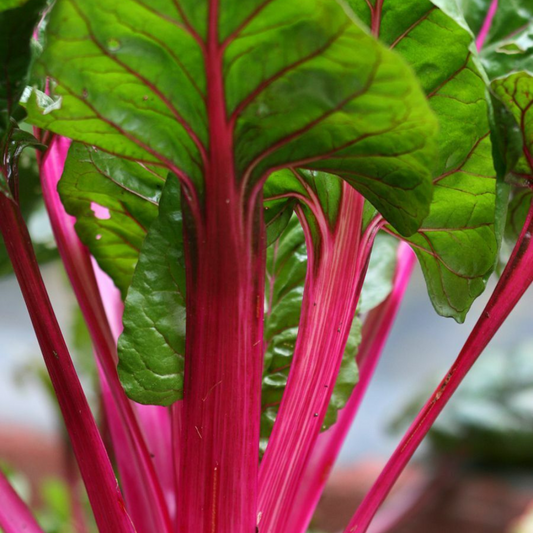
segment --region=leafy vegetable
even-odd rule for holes
[[[405,57],[418,75],[429,102],[440,123],[438,162],[434,171],[434,197],[429,215],[424,221],[420,230],[409,240],[418,257],[424,273],[432,302],[439,314],[451,316],[462,323],[473,301],[484,289],[486,280],[492,271],[497,251],[497,244],[494,234],[495,173],[492,162],[484,83],[471,51],[472,36],[465,29],[429,1],[398,2],[389,0],[376,3],[371,10],[365,0],[354,0],[351,4],[360,18],[376,31],[380,39]]]
[[[413,77],[396,56],[380,48],[352,22],[335,2],[312,0],[301,2],[271,2],[255,14],[252,7],[241,8],[237,19],[232,14],[238,3],[227,3],[220,13],[220,40],[224,43],[225,107],[234,128],[236,175],[243,179],[258,180],[271,168],[289,164],[334,171],[358,187],[402,233],[412,233],[425,216],[431,193],[426,167],[431,165],[433,118],[425,109]],[[35,124],[122,156],[166,167],[203,195],[205,156],[208,143],[206,125],[204,53],[208,53],[202,39],[207,29],[200,21],[206,7],[202,2],[195,11],[186,3],[181,14],[177,7],[159,5],[154,9],[141,2],[76,2],[60,0],[55,8],[48,28],[48,45],[40,60],[41,70],[56,78],[55,105],[41,107],[35,94],[28,102],[28,113]],[[270,61],[260,72],[252,67],[275,43],[282,43],[289,55],[269,54]],[[70,33],[76,27],[76,39],[72,41]],[[76,69],[67,66],[76,60]],[[344,120],[352,115],[357,121]]]
[[[59,185],[59,191],[67,212],[77,218],[76,229],[81,240],[89,249],[104,271],[110,275],[124,297],[130,284],[133,273],[147,229],[157,216],[159,198],[167,176],[162,170],[148,167],[124,159],[120,159],[105,153],[75,142],[70,149],[62,178]]]
[[[491,79],[519,70],[533,70],[533,7],[528,0],[500,0],[488,27],[481,52],[481,60]],[[475,2],[467,0],[458,0],[469,25],[476,34],[481,31],[483,24],[487,21],[491,0],[479,0]]]
[[[525,70],[530,62],[529,7],[519,11],[484,0],[347,0],[57,0],[39,30],[37,0],[7,0],[11,10],[0,12],[0,54],[6,74],[0,80],[2,171],[0,182],[0,228],[28,306],[65,418],[100,530],[111,533],[188,531],[202,533],[305,532],[323,484],[323,478],[363,394],[401,298],[412,258],[399,253],[400,285],[365,327],[362,383],[325,454],[315,456],[321,430],[332,425],[358,380],[355,355],[360,339],[360,318],[386,297],[391,287],[398,237],[414,249],[423,268],[432,302],[439,313],[462,321],[494,267],[505,209],[502,179],[509,171],[528,185],[531,172],[529,128],[530,75],[510,72],[512,55]],[[126,498],[123,502],[43,286],[21,214],[17,164],[22,147],[51,143],[40,165],[42,189],[61,255],[84,315],[98,359],[103,401]],[[533,279],[531,236],[533,211],[529,210],[515,249],[489,304],[456,362],[409,431],[346,530],[365,532],[374,513],[440,410]],[[168,409],[130,404],[118,382],[115,347],[122,308],[89,256],[89,252],[119,288],[125,305],[118,371],[125,390],[136,401],[172,407]],[[46,25],[46,39],[30,77],[31,35],[41,36]],[[516,229],[529,196],[516,193],[510,217]],[[39,140],[17,126],[25,112],[18,103],[25,83],[24,105]],[[55,188],[71,141],[72,145],[59,188],[68,215],[60,204]],[[476,40],[489,76],[480,67],[469,26],[479,32]],[[301,490],[302,479],[312,479],[310,491]],[[0,528],[12,518],[0,514]]]
[[[185,351],[185,272],[179,186],[175,176],[167,179],[159,207],[159,216],[148,231],[126,301],[124,316],[124,331],[119,344],[119,376],[128,396],[142,403],[162,405],[169,405],[182,398],[183,380],[183,363]]]

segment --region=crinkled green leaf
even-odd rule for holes
[[[103,270],[109,274],[125,298],[133,273],[147,229],[157,216],[159,198],[166,179],[166,171],[157,167],[142,166],[137,163],[116,157],[78,143],[73,143],[69,151],[59,188],[62,201],[68,213],[77,218],[76,229],[81,240],[89,249]]]
[[[130,398],[142,404],[170,405],[182,397],[185,344],[185,271],[183,248],[182,219],[180,205],[180,188],[177,179],[171,175],[167,180],[161,199],[158,217],[151,226],[146,237],[126,300],[123,318],[124,330],[118,345],[119,357],[118,371],[122,385]]]
[[[472,34],[428,0],[386,0],[371,9],[365,0],[351,0],[351,4],[360,18],[370,26],[375,22],[381,4],[379,37],[408,61],[418,75],[431,107],[439,119],[440,131],[438,139],[439,155],[434,173],[434,197],[430,210],[419,231],[408,239],[417,254],[424,273],[433,305],[440,314],[462,321],[475,298],[484,290],[486,280],[492,271],[498,247],[494,231],[496,179],[492,161],[484,82],[472,55]]]
[[[236,179],[256,181],[273,169],[290,165],[330,171],[348,180],[377,207],[401,233],[412,234],[427,214],[431,194],[430,171],[434,158],[435,121],[410,70],[397,55],[385,49],[366,33],[338,2],[327,0],[252,0],[245,3],[228,0],[219,5],[218,34],[224,47],[220,65],[224,78],[226,112],[233,141]],[[208,0],[160,1],[153,3],[142,0],[57,0],[47,29],[47,46],[39,62],[40,70],[56,80],[52,107],[41,104],[35,91],[26,104],[32,123],[118,155],[160,165],[193,183],[199,193],[203,192],[205,164],[210,144],[206,104],[205,43]]]

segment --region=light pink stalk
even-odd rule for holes
[[[164,495],[166,503],[171,519],[175,514],[175,492],[174,473],[168,465],[172,465],[173,458],[171,442],[171,423],[169,410],[165,407],[138,404],[134,402],[130,402],[134,410],[153,463],[158,480]],[[109,325],[116,345],[123,329],[122,317],[124,308],[120,293],[109,276],[101,270],[95,259],[91,258],[98,287]],[[130,457],[121,458],[118,452],[117,461],[123,464],[120,474],[131,466],[132,462]],[[97,217],[99,206],[95,206],[95,213]],[[115,418],[118,414],[114,408]],[[117,435],[123,444],[124,440]],[[125,490],[127,501],[128,497],[127,490]],[[111,432],[113,434],[113,427],[111,423]],[[109,396],[108,401],[113,400]]]
[[[492,1],[481,29],[476,39],[476,46],[478,51],[481,50],[484,44],[492,25],[493,19],[496,13],[498,6],[498,0],[492,0]]]
[[[98,357],[104,404],[110,422],[115,452],[120,468],[121,477],[128,478],[125,494],[128,507],[139,533],[149,533],[153,531],[172,532],[170,517],[160,485],[135,413],[120,384],[116,370],[116,341],[111,331],[99,292],[89,253],[77,236],[74,227],[75,219],[66,213],[57,192],[57,187],[63,168],[70,143],[68,139],[55,136],[40,163],[40,171],[43,196],[60,254],[86,322]],[[126,470],[135,472],[135,476],[130,476]]]
[[[324,228],[318,255],[312,252],[315,243],[306,235],[309,260],[297,341],[288,381],[271,437],[261,464],[259,482],[258,522],[261,533],[276,533],[287,530],[287,521],[291,513],[304,470],[321,428],[336,380],[354,316],[367,263],[370,248],[361,239],[362,212],[364,200],[351,186],[345,183],[336,228]],[[367,253],[361,254],[362,248]]]
[[[398,259],[392,292],[386,300],[368,314],[363,327],[362,341],[357,354],[357,361],[359,369],[359,382],[345,407],[339,412],[337,421],[330,429],[320,434],[301,480],[295,504],[287,525],[287,530],[296,533],[305,533],[310,522],[332,468],[355,418],[375,371],[401,303],[411,275],[415,260],[415,256],[408,244],[402,242],[398,249]]]
[[[0,530],[6,533],[44,533],[26,505],[12,487],[0,470]]]
[[[373,517],[410,459],[442,410],[467,373],[533,281],[533,247],[531,243],[533,228],[533,209],[530,208],[525,224],[511,256],[489,301],[455,362],[408,430],[379,477],[356,512],[344,533],[365,533]]]
[[[12,200],[0,194],[0,229],[11,261],[30,315],[45,362],[82,475],[100,533],[133,533],[135,529],[128,514],[111,465],[58,324],[42,279],[26,225],[18,207]]]

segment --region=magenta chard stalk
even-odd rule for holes
[[[336,460],[342,446],[351,427],[374,374],[408,285],[415,260],[414,254],[406,243],[400,243],[398,250],[398,261],[395,274],[393,290],[386,300],[368,313],[363,326],[361,344],[358,349],[356,358],[359,369],[359,380],[347,404],[339,413],[337,421],[333,426],[319,436],[308,461],[299,488],[294,508],[287,525],[291,531],[302,533],[306,531],[324,488],[330,471]]]
[[[32,321],[54,389],[58,400],[95,516],[100,531],[106,533],[131,532],[136,531],[128,515],[113,471],[93,417],[86,399],[58,324],[40,273],[25,223],[15,202],[5,195],[0,194],[0,229]]]
[[[350,186],[344,183],[338,218],[332,229],[315,204],[313,211],[317,218],[321,233],[319,246],[312,238],[304,216],[299,216],[305,230],[309,260],[297,341],[288,381],[275,425],[261,465],[259,480],[260,494],[258,509],[258,522],[262,533],[276,533],[286,526],[305,467],[321,428],[336,379],[354,316],[368,261],[370,247],[375,232],[361,237],[362,210],[365,199]]]
[[[255,533],[256,519],[260,402],[263,355],[264,245],[262,214],[262,196],[257,188],[252,193],[236,180],[233,147],[233,132],[227,116],[222,66],[223,50],[218,33],[218,1],[210,2],[206,49],[207,101],[211,147],[206,159],[204,203],[201,216],[194,217],[190,202],[186,207],[190,214],[186,219],[187,322],[182,431],[183,439],[177,509],[179,533],[236,533]]]
[[[0,470],[0,527],[4,533],[44,533],[38,524],[29,509],[12,487]]]
[[[40,175],[44,200],[61,257],[89,330],[98,359],[103,401],[110,424],[110,428],[120,473],[124,481],[124,490],[128,507],[139,533],[148,533],[153,530],[171,532],[171,522],[161,488],[132,404],[121,387],[116,370],[116,343],[111,330],[100,295],[89,253],[76,234],[74,227],[75,219],[66,213],[58,194],[57,188],[70,144],[69,140],[55,135],[48,149],[40,162]]]

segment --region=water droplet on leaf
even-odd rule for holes
[[[118,51],[120,49],[121,45],[120,41],[118,39],[114,38],[109,38],[107,41],[107,46],[109,51],[114,52]]]

